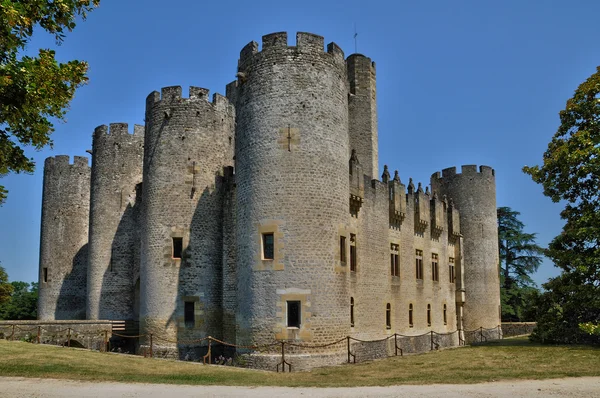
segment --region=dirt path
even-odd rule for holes
[[[337,388],[304,388],[258,387],[194,386],[165,385],[161,384],[130,384],[106,382],[99,383],[83,382],[65,380],[0,377],[0,397],[129,397],[154,397],[158,398],[179,397],[242,397],[246,398],[269,397],[423,397],[502,397],[510,398],[527,397],[600,397],[600,377],[556,379],[540,381],[530,381],[498,382],[470,385],[437,385],[415,386],[371,387]]]

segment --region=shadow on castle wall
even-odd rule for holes
[[[71,271],[66,274],[62,282],[55,309],[54,319],[59,320],[86,320],[87,279],[88,243],[81,247],[73,258]]]
[[[178,277],[177,295],[174,305],[175,309],[168,321],[168,328],[175,327],[177,331],[177,340],[179,344],[178,355],[180,359],[200,361],[207,352],[207,341],[197,342],[191,342],[211,336],[219,339],[223,338],[222,326],[223,322],[222,297],[222,277],[223,219],[221,207],[223,196],[225,189],[224,178],[220,175],[215,175],[213,186],[206,186],[201,191],[197,191],[193,194],[199,196],[189,227],[189,244],[184,249]],[[218,355],[223,352],[222,347],[212,345],[212,356]],[[188,318],[186,323],[186,301],[188,306]],[[193,317],[190,312],[193,305]]]
[[[99,304],[99,319],[116,320],[134,320],[134,286],[135,282],[134,275],[137,261],[139,265],[139,239],[137,219],[138,208],[137,204],[128,203],[117,228],[111,245],[109,263],[103,275]]]

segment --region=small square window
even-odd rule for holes
[[[189,328],[193,328],[195,325],[195,307],[194,302],[190,301],[185,301],[184,304],[184,319],[185,327]]]
[[[49,268],[45,267],[43,269],[43,282],[46,283],[48,282],[48,269]]]
[[[176,259],[180,259],[182,258],[183,246],[183,238],[179,237],[173,237],[172,240],[172,258]]]
[[[274,258],[274,233],[263,233],[262,236],[262,256],[263,260],[273,260]]]
[[[300,328],[301,322],[301,301],[287,301],[287,327]]]

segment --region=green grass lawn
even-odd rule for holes
[[[134,356],[110,354],[50,346],[0,340],[0,376],[16,376],[101,381],[220,385],[339,387],[362,386],[382,386],[403,384],[474,383],[513,379],[536,379],[589,376],[600,376],[600,349],[586,346],[544,346],[531,343],[525,338],[502,340],[481,345],[388,359],[358,364],[337,366],[315,369],[310,372],[298,372],[284,374],[219,366],[206,366],[202,364],[143,358]]]

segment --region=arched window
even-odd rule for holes
[[[429,303],[427,306],[427,325],[430,326],[431,326],[431,306]]]
[[[351,327],[354,327],[354,299],[352,296],[350,299],[350,319]]]
[[[447,325],[447,306],[445,303],[443,306],[443,317],[444,325]]]
[[[411,302],[409,305],[409,327],[413,327],[413,305]]]
[[[387,303],[386,308],[386,327],[387,329],[391,329],[391,304],[389,303]]]

